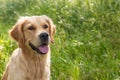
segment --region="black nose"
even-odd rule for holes
[[[48,33],[44,32],[40,34],[39,37],[41,40],[46,40],[44,41],[48,40],[48,35],[49,37]]]

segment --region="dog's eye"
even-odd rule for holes
[[[27,29],[30,30],[34,30],[36,29],[32,26],[31,26]]]
[[[44,29],[48,28],[48,25],[44,25],[43,27]]]

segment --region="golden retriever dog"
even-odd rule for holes
[[[11,37],[18,43],[19,48],[16,49],[13,53],[11,57],[9,62],[8,63],[5,71],[3,75],[2,80],[50,80],[50,42],[54,42],[53,36],[55,32],[56,29],[55,26],[50,18],[44,15],[41,16],[21,17],[17,22],[10,32]]]

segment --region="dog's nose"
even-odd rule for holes
[[[40,34],[39,37],[41,40],[48,40],[48,35],[49,37],[48,33],[44,32]]]

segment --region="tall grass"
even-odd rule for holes
[[[11,53],[16,47],[16,46],[15,42],[10,39],[6,33],[9,28],[10,30],[10,26],[14,25],[19,16],[23,16],[40,15],[44,14],[50,16],[53,20],[57,27],[57,32],[55,38],[55,44],[51,44],[52,49],[51,66],[51,80],[119,80],[120,78],[120,35],[119,37],[120,29],[120,0],[19,0],[12,0],[14,1],[7,0],[3,1],[1,0],[0,11],[0,48],[0,61],[0,79],[1,77],[4,69],[9,57]]]

